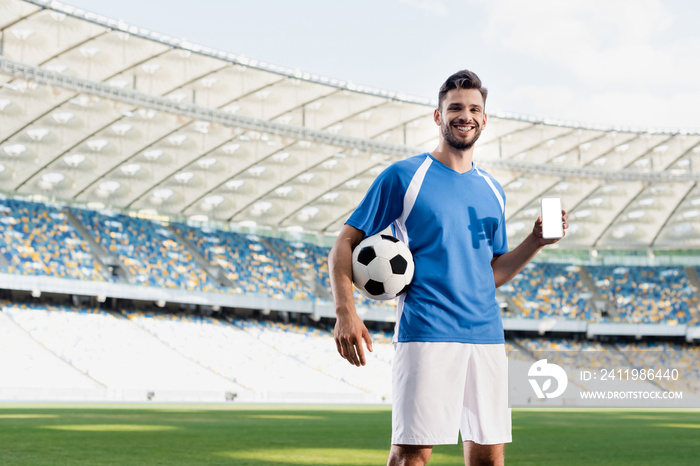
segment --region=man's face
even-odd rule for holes
[[[484,111],[484,100],[478,89],[451,89],[446,95],[440,109],[436,109],[434,116],[436,124],[440,124],[442,137],[447,144],[458,150],[467,150],[473,147],[486,123],[486,115]]]

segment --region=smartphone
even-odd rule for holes
[[[546,197],[541,199],[541,206],[542,228],[543,238],[547,239],[562,238],[563,236],[563,231],[562,212],[561,199],[557,197]]]

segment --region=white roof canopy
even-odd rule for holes
[[[42,196],[46,198],[182,217],[329,233],[338,231],[378,173],[395,160],[435,148],[439,133],[431,117],[436,103],[286,69],[178,40],[50,1],[0,0],[0,191],[9,196]],[[569,234],[559,245],[564,248],[700,248],[700,134],[588,126],[509,115],[489,115],[489,123],[477,145],[475,162],[500,180],[506,191],[509,240],[514,245],[531,230],[542,196],[558,195],[571,213]]]

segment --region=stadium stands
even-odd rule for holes
[[[176,223],[172,225],[104,210],[70,209],[55,205],[3,198],[0,202],[0,231],[5,239],[0,260],[0,273],[42,275],[80,280],[117,281],[101,266],[88,240],[116,258],[126,271],[131,284],[214,293],[234,293],[327,304],[331,301],[327,262],[329,248],[302,241],[271,238]],[[514,315],[528,319],[558,319],[592,322],[642,323],[676,325],[697,322],[694,312],[698,305],[697,290],[682,267],[572,265],[568,264],[532,262],[509,283],[500,288],[515,307]],[[378,309],[388,313],[395,309],[396,300],[382,302],[369,300],[356,291],[356,305],[361,308]],[[607,315],[603,316],[593,303],[593,296],[598,296],[608,304]],[[216,283],[211,271],[221,271],[229,283]],[[72,224],[66,212],[72,212],[79,224]],[[196,261],[195,254],[200,254],[205,263]],[[590,274],[591,280],[582,280],[583,274]],[[84,239],[78,228],[90,236]]]
[[[37,203],[14,199],[0,199],[0,232],[4,238],[0,250],[8,264],[0,267],[1,272],[34,275],[43,275],[84,280],[93,280],[104,281],[103,271],[94,259],[88,245],[69,222],[61,208],[49,204]]]
[[[107,389],[106,398],[132,399],[137,392],[144,401],[149,392],[157,392],[160,399],[180,399],[182,393],[188,393],[191,400],[222,398],[225,392],[245,392],[243,387],[198,365],[152,337],[125,319],[98,309],[30,304],[6,304],[3,308],[3,315],[10,319],[36,342],[90,381]]]
[[[75,399],[84,399],[87,392],[101,389],[102,385],[98,382],[71,365],[62,362],[57,356],[38,341],[34,339],[5,312],[0,312],[0,392],[5,399],[21,398],[34,391],[37,398],[44,399],[51,399],[57,396],[62,397],[71,393],[80,393]],[[5,307],[10,303],[4,303],[1,307]]]
[[[512,297],[513,301],[519,308],[523,317],[538,319],[556,317],[575,320],[592,320],[592,312],[589,303],[592,294],[586,288],[583,282],[577,278],[576,267],[559,264],[537,263],[530,263],[509,283],[499,289]]]
[[[178,224],[174,226],[183,237],[194,245],[210,264],[223,269],[227,277],[234,285],[234,290],[239,293],[265,294],[274,298],[303,299],[310,299],[310,294],[296,278],[289,266],[273,253],[254,235],[244,235],[239,233],[227,231],[218,231],[202,228],[196,228]]]
[[[158,315],[127,311],[126,314],[132,322],[147,330],[158,339],[192,360],[253,392],[257,401],[286,399],[300,401],[338,401],[338,396],[347,401],[378,401],[372,390],[375,385],[363,386],[330,371],[324,371],[321,367],[329,367],[327,346],[334,348],[331,337],[320,331],[314,332],[307,328],[286,334],[281,327],[271,324],[265,327],[252,321],[235,320],[234,325],[216,319],[185,316]],[[290,341],[279,336],[298,335],[302,341]],[[254,331],[268,328],[269,332]],[[261,337],[263,333],[272,338]]]
[[[387,402],[391,400],[391,363],[393,352],[390,335],[373,331],[374,352],[368,354],[368,364],[360,369],[342,360],[336,351],[332,333],[322,329],[266,320],[234,318],[231,322],[211,317],[126,310],[116,313],[93,308],[5,302],[0,306],[0,399],[185,400],[196,401],[363,402]],[[526,371],[536,361],[543,358],[576,371],[597,368],[641,369],[646,368],[676,368],[679,375],[673,380],[640,380],[630,385],[619,380],[610,382],[570,380],[573,388],[591,390],[601,389],[683,390],[686,396],[700,396],[700,372],[696,366],[699,348],[692,345],[644,342],[608,344],[560,339],[518,337],[507,342],[507,350],[514,370]],[[532,404],[532,394],[520,387],[520,393],[512,394],[516,403]]]
[[[390,335],[373,332],[374,351],[361,371],[339,359],[331,332],[312,327],[235,317],[231,322],[208,317],[127,310],[118,313],[77,306],[36,303],[4,303],[0,315],[0,369],[4,382],[0,384],[0,399],[119,400],[203,400],[384,402],[391,399],[390,369],[393,352]],[[328,248],[305,242],[178,224],[171,225],[113,212],[78,209],[14,199],[1,199],[0,204],[0,230],[4,236],[0,273],[54,277],[85,281],[116,281],[98,261],[96,247],[118,258],[132,284],[209,293],[234,293],[330,305],[330,288],[327,263]],[[696,323],[697,291],[684,267],[575,265],[533,262],[501,290],[515,306],[515,316],[536,321],[554,319],[603,323],[684,325]],[[669,343],[622,343],[615,345],[570,340],[517,337],[507,344],[513,366],[525,371],[544,354],[550,361],[582,370],[593,367],[641,368],[652,365],[677,368],[682,376],[675,380],[635,382],[639,389],[681,390],[697,397],[700,376],[696,365],[698,346]],[[356,292],[357,308],[378,309],[391,313],[395,302],[372,302]],[[525,390],[511,394],[516,403],[532,404],[532,394]],[[609,303],[608,315],[602,316],[592,302],[595,295]],[[600,388],[600,383],[576,381],[577,387],[589,390]],[[217,283],[210,275],[218,268],[229,282]],[[620,380],[604,388],[622,386]]]
[[[533,338],[515,338],[512,343],[513,348],[509,353],[510,377],[531,380],[533,363],[537,361],[556,365],[565,370],[567,376],[566,389],[561,396],[553,399],[537,399],[528,387],[511,386],[511,401],[516,404],[527,405],[628,406],[637,406],[650,407],[658,405],[658,401],[630,396],[619,397],[615,399],[586,398],[580,394],[585,391],[589,394],[610,393],[622,394],[637,393],[656,393],[661,388],[654,381],[639,377],[621,377],[620,374],[629,374],[648,366],[640,365],[640,361],[633,361],[627,353],[614,344],[603,344],[599,342],[574,340],[558,338],[551,339]],[[687,386],[685,394],[687,400],[700,395],[697,384],[693,386]],[[625,350],[637,350],[640,346],[636,344],[625,344]],[[668,350],[684,352],[678,345],[669,345]],[[658,367],[660,363],[658,359],[651,364]]]
[[[153,221],[105,211],[100,212],[83,209],[74,209],[75,213],[97,242],[108,252],[116,255],[127,269],[135,284],[168,288],[179,288],[212,292],[220,290],[218,286],[195,262],[191,253],[174,239],[174,235],[165,226]]]
[[[337,231],[374,177],[392,161],[436,145],[432,103],[259,62],[175,39],[54,2],[4,0],[0,44],[4,83],[0,90],[0,176],[6,197],[0,198],[0,275],[6,280],[0,304],[0,399],[251,401],[389,401],[391,394],[389,375],[393,352],[390,335],[373,331],[374,347],[368,367],[357,369],[339,358],[328,326],[333,313],[327,262],[328,248],[308,242],[228,231],[243,228],[293,236],[300,230],[318,234]],[[492,165],[509,198],[509,242],[516,245],[537,213],[526,204],[552,192],[578,208],[563,247],[609,249],[698,248],[694,155],[700,150],[698,133],[593,128],[545,119],[492,115],[478,158]],[[686,266],[599,265],[592,254],[580,264],[533,262],[501,290],[511,306],[508,317],[525,321],[506,346],[514,362],[526,371],[541,356],[583,370],[595,366],[640,368],[661,364],[682,370],[682,378],[656,385],[698,392],[698,346],[679,341],[700,341],[698,256]],[[374,302],[355,292],[359,314],[378,329],[390,326],[397,300]],[[642,323],[661,330],[652,335],[668,341],[643,341]],[[587,330],[597,325],[611,329],[599,343]],[[217,228],[184,224],[186,216],[190,222],[237,222]],[[169,216],[167,222],[140,217],[144,214]],[[120,211],[87,208],[102,202]],[[549,331],[562,321],[566,330]]]
[[[630,323],[655,323],[678,324],[688,323],[691,319],[690,309],[697,306],[696,290],[692,287],[682,267],[604,266],[589,267],[591,275],[603,297],[615,307],[612,320]]]
[[[270,243],[279,251],[280,255],[288,260],[292,264],[305,280],[311,280],[323,289],[328,291],[319,293],[315,298],[319,301],[323,301],[328,299],[332,299],[329,294],[330,289],[330,281],[327,260],[330,248],[326,247],[321,247],[308,242],[292,241],[283,240],[278,238],[269,238]],[[388,309],[395,309],[398,300],[396,299],[381,302],[370,300],[355,289],[354,294],[355,302],[358,307],[368,307]]]
[[[318,329],[274,322],[237,319],[234,324],[267,345],[301,362],[305,365],[359,389],[377,395],[376,401],[391,399],[391,339],[377,333],[373,346],[381,356],[377,356],[373,353],[367,353],[367,366],[361,370],[349,364],[339,364],[339,358],[333,338],[331,333]]]
[[[311,243],[298,241],[289,241],[278,238],[268,238],[269,243],[279,252],[280,256],[290,263],[298,273],[302,280],[315,284],[327,290],[330,290],[327,259],[329,248],[321,247]],[[322,300],[325,296],[316,296],[317,299]]]
[[[617,346],[633,366],[640,369],[653,369],[655,375],[652,382],[666,390],[679,390],[689,394],[700,396],[700,368],[697,363],[700,357],[700,346],[672,344],[662,342],[639,342],[634,344],[626,343],[618,343]]]

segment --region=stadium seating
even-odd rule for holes
[[[511,296],[523,317],[536,319],[551,318],[559,318],[577,320],[592,320],[592,313],[589,303],[591,294],[582,281],[578,277],[574,267],[560,264],[538,263],[532,262],[507,284],[500,287],[501,291]]]
[[[9,264],[0,268],[1,272],[31,275],[43,275],[84,280],[104,281],[103,271],[94,259],[88,245],[69,222],[61,208],[48,204],[31,202],[15,199],[0,199],[0,231],[4,239],[0,250]]]
[[[331,298],[327,259],[329,248],[298,240],[286,240],[180,224],[167,225],[160,222],[107,211],[71,209],[77,218],[100,247],[118,258],[133,283],[170,289],[181,289],[205,292],[251,294],[274,298],[328,303]],[[561,319],[597,322],[687,324],[699,321],[692,312],[698,305],[696,290],[682,267],[620,266],[585,266],[592,280],[587,282],[581,278],[578,265],[533,262],[499,290],[511,298],[516,316],[531,319]],[[0,230],[5,241],[1,247],[0,272],[96,281],[115,280],[98,264],[88,243],[70,222],[62,206],[3,198],[0,202]],[[232,286],[216,283],[199,264],[188,247],[196,248],[210,266],[222,270]],[[397,300],[377,301],[368,299],[355,291],[357,307],[394,311]],[[608,317],[602,318],[592,304],[594,294],[609,304]],[[189,242],[183,245],[171,227]],[[597,289],[588,289],[592,282]]]
[[[697,297],[682,267],[608,266],[592,266],[587,268],[603,298],[614,306],[611,321],[630,323],[651,323],[680,324],[688,323],[691,319],[690,308],[697,306]]]
[[[18,325],[4,312],[0,312],[0,387],[5,393],[9,390],[26,391],[39,388],[48,400],[55,391],[70,390],[92,390],[101,388],[100,383],[92,379],[73,366],[59,362],[55,355],[39,342],[31,337],[22,327]],[[1,307],[6,307],[10,303],[4,303]]]
[[[124,390],[193,392],[226,391],[245,392],[243,387],[193,362],[150,336],[127,320],[98,309],[34,304],[8,304],[3,307],[3,313],[35,340],[81,374],[104,387],[116,390]]]
[[[158,339],[199,364],[255,393],[257,401],[276,400],[282,398],[303,401],[332,401],[336,399],[374,401],[378,398],[372,394],[371,387],[361,387],[331,372],[322,370],[323,365],[317,361],[328,352],[322,346],[335,349],[335,345],[330,337],[320,338],[324,332],[310,333],[306,339],[303,331],[294,334],[302,336],[302,341],[292,343],[300,346],[293,350],[285,338],[277,338],[285,332],[276,326],[261,327],[253,321],[249,324],[237,319],[233,325],[216,319],[182,316],[157,315],[126,311],[127,315],[131,321],[147,330]],[[261,334],[252,330],[266,328],[265,333],[273,338],[261,338]]]
[[[0,304],[0,396],[12,399],[64,397],[68,399],[146,399],[146,393],[155,394],[155,399],[206,399],[223,401],[224,396],[242,401],[363,402],[388,402],[391,398],[390,374],[393,349],[390,335],[373,331],[374,353],[368,353],[368,364],[361,368],[350,365],[339,356],[331,332],[327,330],[278,322],[236,318],[230,322],[210,317],[125,310],[118,314],[94,308],[5,302]],[[677,368],[679,376],[675,380],[639,381],[635,384],[620,385],[620,389],[682,390],[689,396],[700,396],[700,371],[697,366],[699,347],[691,345],[647,342],[604,344],[598,342],[519,337],[507,342],[507,351],[513,364],[527,369],[537,360],[546,358],[551,362],[578,369],[607,368]],[[571,380],[573,384],[589,390],[600,389],[600,382]],[[522,385],[519,401],[524,403],[533,396]],[[605,390],[614,389],[619,382],[605,383]]]
[[[558,338],[539,339],[527,338],[516,338],[513,343],[531,357],[531,361],[546,359],[548,363],[557,364],[566,369],[570,383],[579,388],[587,391],[610,390],[628,390],[656,391],[656,387],[647,380],[622,380],[618,377],[602,379],[602,371],[633,369],[634,365],[618,350],[613,346],[591,341],[570,340]],[[582,371],[596,372],[598,376],[585,380],[579,376]]]
[[[300,300],[309,299],[311,295],[295,277],[293,271],[261,242],[255,235],[246,235],[234,232],[191,227],[181,224],[173,225],[184,238],[194,245],[211,265],[221,267],[224,271],[228,279],[234,283],[234,290],[239,293],[260,294],[270,296],[274,298],[283,298]]]
[[[330,290],[327,259],[329,248],[320,247],[311,243],[296,241],[289,241],[277,238],[269,238],[268,241],[279,253],[282,257],[292,264],[302,279],[308,282],[313,282]],[[324,298],[318,295],[317,300],[321,301]]]
[[[519,347],[532,354],[538,359],[544,354],[550,357],[560,361],[567,365],[585,369],[595,366],[598,367],[616,367],[624,363],[623,359],[619,357],[619,353],[608,351],[610,349],[598,342],[574,340],[559,338],[536,339],[532,338],[515,338],[514,341]]]
[[[75,214],[99,244],[108,252],[116,255],[132,277],[135,284],[168,288],[178,288],[211,292],[220,291],[220,287],[200,268],[189,251],[177,241],[172,232],[158,222],[105,211],[95,211],[83,209],[74,209]]]
[[[682,391],[686,394],[693,394],[700,397],[700,368],[697,361],[700,360],[700,347],[696,345],[673,344],[662,342],[638,342],[633,344],[627,343],[618,343],[617,347],[637,370],[653,369],[654,375],[653,383],[666,390]]]
[[[373,353],[366,352],[368,364],[361,370],[341,359],[338,353],[331,333],[313,328],[275,322],[237,319],[234,324],[267,345],[318,371],[364,391],[377,394],[377,400],[389,400],[391,396],[391,358],[393,351],[389,337],[379,334],[374,334],[373,347],[382,355],[378,357]]]
[[[270,243],[279,251],[281,255],[291,262],[300,273],[305,280],[313,280],[330,292],[331,289],[327,259],[331,248],[318,246],[311,243],[298,241],[289,241],[276,238],[269,238]],[[371,300],[363,295],[355,289],[354,294],[355,303],[357,307],[379,308],[392,310],[396,308],[398,299],[383,301]],[[317,301],[326,301],[323,297],[317,296]]]
[[[372,179],[405,149],[431,144],[437,138],[428,101],[263,63],[173,38],[55,2],[0,0],[2,73],[0,177],[3,183],[0,198],[0,276],[10,284],[0,287],[0,306],[0,398],[44,398],[123,400],[173,396],[196,400],[294,401],[371,402],[391,399],[390,368],[394,354],[390,335],[373,331],[374,350],[366,367],[356,369],[338,356],[331,329],[239,317],[250,315],[285,320],[292,314],[323,327],[332,315],[327,246],[229,231],[257,224],[262,232],[280,225],[279,235],[336,230]],[[645,254],[617,256],[606,248],[694,248],[693,255],[678,263],[698,264],[696,232],[698,132],[596,126],[513,115],[495,115],[479,159],[498,163],[510,201],[509,231],[515,241],[530,231],[517,219],[531,216],[529,202],[543,194],[561,195],[572,207],[571,248],[597,247],[590,261],[648,263]],[[638,385],[700,393],[700,346],[677,342],[700,339],[699,267],[564,264],[533,262],[501,289],[513,305],[506,351],[526,370],[541,356],[583,370],[595,367],[676,369],[680,377]],[[396,307],[397,300],[376,302],[354,291],[360,317],[382,320]],[[200,219],[246,221],[214,229],[169,222]],[[103,204],[144,210],[128,214],[86,208]],[[566,240],[537,259],[561,258]],[[619,343],[615,339],[647,337],[674,340]],[[174,219],[159,221],[138,217],[148,211]],[[55,199],[88,205],[76,209],[59,204]],[[656,325],[583,325],[587,322]],[[579,259],[588,256],[579,249],[571,254]],[[44,203],[6,197],[52,200]],[[604,343],[580,340],[599,336]],[[428,2],[405,2],[423,8]],[[570,332],[571,338],[549,337]],[[660,261],[677,259],[659,254]]]

